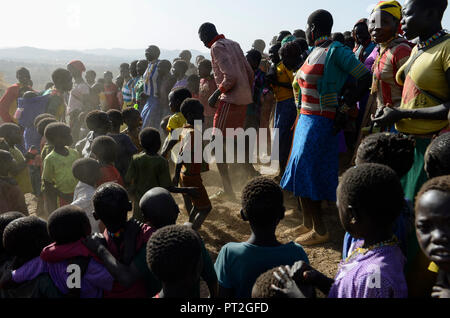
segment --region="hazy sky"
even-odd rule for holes
[[[0,43],[1,47],[31,46],[49,49],[133,48],[143,48],[152,43],[166,49],[194,49],[206,51],[197,34],[198,28],[202,23],[208,21],[216,24],[219,32],[230,38],[239,42],[244,50],[249,49],[254,39],[261,38],[268,44],[273,36],[283,29],[291,30],[299,28],[305,29],[307,16],[316,9],[327,9],[332,13],[335,21],[333,31],[341,31],[350,30],[355,22],[360,18],[368,16],[370,9],[378,0],[282,0],[276,1],[260,0],[124,0],[24,0],[20,1],[1,1],[2,16],[0,24],[3,31]],[[448,9],[443,22],[443,27],[449,27],[450,14]]]

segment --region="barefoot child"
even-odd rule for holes
[[[69,147],[72,143],[72,138],[69,126],[62,123],[52,123],[46,127],[44,134],[49,144],[53,145],[54,149],[50,152],[44,160],[42,178],[42,188],[45,198],[47,216],[59,206],[63,206],[72,203],[73,195],[77,182],[72,173],[72,164],[80,157],[77,151]]]
[[[189,222],[193,224],[192,229],[198,230],[212,209],[212,206],[202,180],[201,173],[209,170],[209,165],[203,160],[203,145],[200,145],[200,154],[196,153],[197,151],[195,143],[195,134],[201,134],[203,133],[193,126],[198,121],[203,122],[203,106],[198,99],[187,98],[181,106],[181,112],[188,123],[185,124],[181,133],[181,148],[175,171],[174,184],[177,185],[179,181],[182,187],[193,187],[198,188],[199,196],[195,198],[183,194],[186,209],[189,214]],[[198,162],[198,155],[200,155],[200,162]]]

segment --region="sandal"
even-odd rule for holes
[[[314,230],[311,231],[298,237],[295,241],[297,243],[301,245],[308,246],[316,245],[328,242],[330,238],[329,237],[329,232],[328,232],[324,235],[320,235]]]

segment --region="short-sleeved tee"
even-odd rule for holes
[[[294,74],[293,72],[288,70],[283,63],[284,62],[280,62],[277,66],[276,69],[277,81],[281,83],[292,84],[294,80]],[[274,86],[274,92],[277,102],[279,102],[292,98],[294,98],[293,88],[287,88],[279,86]]]
[[[405,79],[400,109],[418,109],[436,106],[450,99],[450,92],[446,77],[446,73],[450,66],[450,38],[426,51],[415,61]],[[396,124],[396,129],[403,133],[416,134],[428,134],[436,132],[448,126],[448,120],[403,119]],[[397,82],[402,83],[403,74],[407,65],[411,59],[397,72]],[[441,100],[441,101],[432,98],[421,91],[426,91]],[[418,53],[417,45],[413,50],[411,55],[412,57]]]
[[[196,140],[195,135],[202,136],[202,132],[197,130],[192,125],[186,124],[183,129],[180,136],[181,142],[180,156],[183,163],[181,173],[186,176],[195,176],[200,175],[200,173],[209,171],[209,167],[208,163],[204,161],[203,152],[203,145],[200,140]]]
[[[155,187],[169,188],[172,184],[169,170],[168,161],[160,155],[151,156],[144,153],[134,155],[125,178],[127,184],[131,184],[130,191],[135,194],[138,200],[149,190]]]
[[[182,113],[180,112],[178,112],[176,113],[170,117],[168,122],[167,129],[170,133],[171,132],[176,129],[181,128],[186,124],[186,120]]]
[[[242,243],[228,243],[221,249],[214,266],[218,279],[220,285],[228,289],[233,289],[236,297],[241,298],[250,298],[253,286],[257,278],[263,273],[275,267],[282,265],[292,265],[298,261],[304,261],[309,263],[307,255],[301,246],[293,242],[275,247],[262,247],[244,242]]]
[[[70,153],[66,156],[63,156],[57,153],[53,150],[44,160],[43,171],[42,176],[43,182],[46,181],[54,184],[55,188],[65,194],[69,194],[74,193],[75,188],[78,182],[78,180],[73,176],[72,169],[72,164],[80,157],[78,152],[71,148],[66,147]]]
[[[32,193],[33,191],[29,171],[27,167],[25,166],[16,176],[12,176],[17,182],[19,187],[24,194],[27,193]],[[19,149],[15,146],[11,147],[10,147],[9,151],[11,155],[14,159],[18,165],[25,163],[25,158]]]

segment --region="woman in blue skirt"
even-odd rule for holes
[[[344,93],[346,105],[356,105],[356,102],[370,86],[371,78],[370,73],[356,57],[351,50],[338,42],[332,42],[330,38],[333,24],[333,19],[330,13],[324,10],[318,10],[310,15],[306,32],[309,45],[315,47],[303,65],[298,71],[297,77],[301,95],[301,108],[295,132],[290,158],[280,185],[286,190],[293,192],[299,200],[303,214],[303,224],[296,229],[297,238],[295,242],[305,245],[313,245],[329,241],[329,234],[322,220],[321,201],[336,201],[336,191],[338,183],[338,164],[339,142],[336,133],[335,117],[337,112],[344,112],[343,108],[339,107],[338,101],[345,83],[350,75],[357,79],[356,89],[352,90],[352,94]]]

